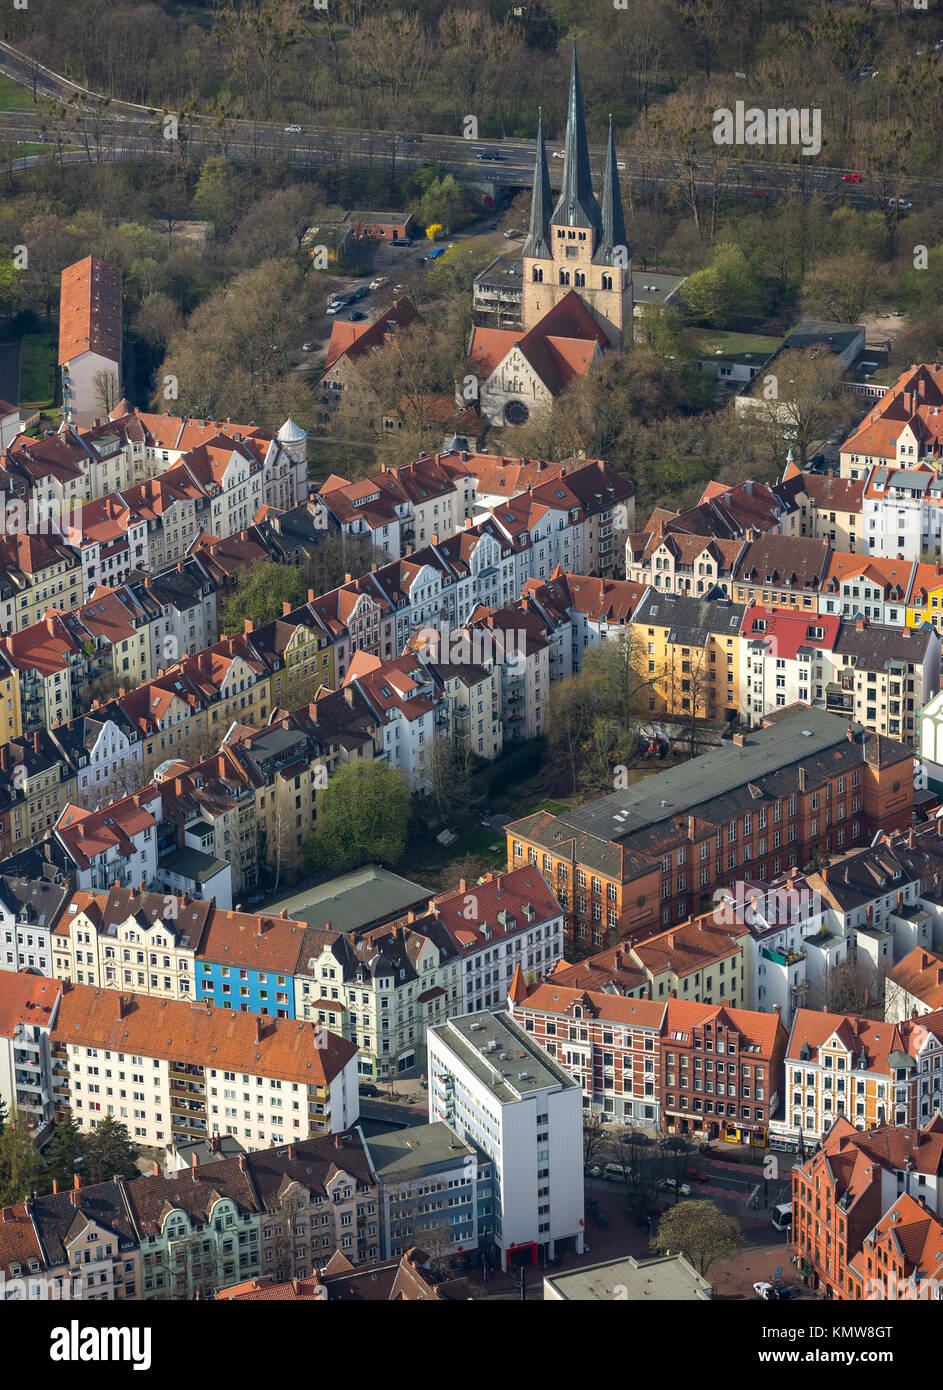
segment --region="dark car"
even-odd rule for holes
[[[502,159],[502,155],[498,152],[493,150],[488,150],[477,153],[476,158],[480,161],[499,161]]]
[[[370,289],[366,286],[362,286],[352,292],[349,298],[349,302],[353,303],[362,300],[370,294]]]
[[[423,143],[423,136],[419,134],[411,134],[404,137],[404,143]]]
[[[358,1088],[359,1094],[365,1097],[378,1097],[380,1093],[378,1089],[375,1085],[368,1083],[361,1083]]]
[[[348,314],[348,321],[357,322],[365,320],[366,316],[364,313],[357,311],[353,311]]]

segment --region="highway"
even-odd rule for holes
[[[165,113],[100,96],[36,64],[7,44],[0,43],[0,72],[59,107],[0,113],[0,127],[8,139],[50,143],[50,158],[56,154],[56,142],[81,147],[79,157],[94,162],[100,159],[151,159],[184,154],[205,156],[222,155],[236,162],[255,162],[267,156],[300,168],[381,167],[392,177],[430,162],[466,177],[473,172],[481,181],[509,191],[532,185],[536,142],[525,140],[478,140],[446,135],[343,129],[288,129],[279,122],[232,121],[189,114],[178,121],[175,139],[164,137]],[[943,181],[911,179],[898,187],[885,178],[863,175],[861,182],[848,182],[842,176],[858,172],[823,166],[794,152],[789,163],[756,160],[731,163],[722,184],[725,195],[753,199],[760,203],[801,192],[807,197],[815,192],[858,208],[885,206],[891,196],[904,196],[920,209],[943,197]],[[671,186],[676,182],[657,156],[624,147],[617,152],[621,175],[631,191]],[[709,194],[715,176],[709,161],[701,160],[695,168],[697,192]],[[548,146],[551,183],[558,188],[562,171],[562,144]],[[590,149],[595,179],[601,178],[604,150]],[[15,163],[24,168],[48,156],[35,154]],[[500,159],[480,158],[494,152]]]

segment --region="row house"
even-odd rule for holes
[[[116,1177],[111,1181],[82,1187],[77,1173],[72,1188],[60,1192],[54,1179],[52,1193],[30,1199],[29,1214],[40,1247],[43,1283],[47,1289],[62,1288],[64,1297],[81,1301],[136,1301],[142,1297],[141,1264],[138,1234],[131,1210],[128,1185]]]
[[[738,603],[797,609],[804,612],[817,613],[820,607],[820,592],[825,585],[830,559],[834,558],[827,542],[792,536],[763,535],[750,530],[746,536],[746,542],[737,560],[731,585],[730,597]]]
[[[642,672],[647,668],[649,683],[649,709],[656,714],[670,714],[711,720],[732,718],[738,712],[741,677],[741,654],[740,633],[746,610],[743,605],[724,599],[690,598],[658,593],[649,589],[633,615],[632,631]]]
[[[572,628],[572,672],[581,669],[584,652],[590,647],[611,639],[618,639],[623,631],[632,626],[636,612],[646,595],[648,586],[630,579],[625,580],[602,578],[572,573],[554,573],[546,586],[552,596],[569,615]],[[531,590],[537,597],[543,591]]]
[[[254,651],[264,662],[271,675],[272,709],[292,709],[301,704],[304,697],[313,695],[321,686],[334,687],[333,645],[330,636],[312,608],[314,601],[313,591],[309,591],[308,602],[302,609],[292,610],[289,601],[284,601],[282,618],[256,628],[252,619],[245,619],[245,635]]]
[[[178,562],[159,574],[132,575],[129,587],[131,593],[148,618],[150,647],[148,677],[152,677],[158,669],[212,645],[219,637],[215,581],[207,572],[201,554]],[[121,660],[113,667],[124,678],[128,678],[128,669]]]
[[[486,659],[483,665],[475,665],[460,659],[450,660],[448,647],[443,660],[438,654],[443,650],[442,644],[437,642],[432,653],[423,657],[423,663],[433,682],[438,696],[435,716],[436,736],[447,738],[460,753],[468,757],[478,757],[491,761],[500,756],[503,746],[503,726],[500,720],[500,673],[493,661]]]
[[[51,732],[44,729],[27,737],[12,740],[0,747],[0,844],[7,854],[14,854],[36,843],[49,834],[58,817],[75,796],[77,784],[75,765],[63,758],[60,747]]]
[[[46,862],[36,877],[11,874],[0,875],[0,968],[9,971],[24,971],[45,976],[55,975],[52,933],[69,902],[71,894],[66,877],[55,865]]]
[[[359,1071],[365,1077],[389,1078],[418,1064],[424,1053],[427,1028],[462,1010],[461,969],[455,944],[435,917],[418,915],[411,909],[403,923],[374,926],[364,932],[344,933],[329,926],[307,930],[295,980],[295,1015],[341,1033],[359,1048]]]
[[[915,947],[904,956],[887,975],[884,981],[885,1018],[890,1022],[902,1022],[907,1019],[943,1010],[943,954],[919,947]]]
[[[862,517],[865,478],[851,479],[827,473],[802,472],[795,463],[788,463],[784,471],[782,489],[787,489],[796,505],[789,534],[827,540],[834,549],[853,553],[865,550]]]
[[[774,1129],[788,1145],[804,1139],[822,1139],[835,1119],[843,1116],[861,1130],[886,1122],[906,1126],[925,1124],[943,1105],[943,1015],[925,1015],[921,1019],[893,1023],[800,1008],[793,1021],[785,1063],[785,1112]]]
[[[227,637],[168,668],[167,675],[171,677],[178,674],[200,693],[207,712],[206,725],[208,735],[220,737],[233,722],[255,726],[265,722],[271,709],[271,687],[270,674],[265,663],[255,652],[248,638],[243,633],[233,637]]]
[[[342,688],[353,687],[375,715],[382,734],[381,750],[377,754],[392,766],[402,770],[410,784],[421,790],[428,786],[430,777],[428,762],[435,741],[437,708],[440,698],[430,674],[416,654],[408,651],[395,660],[384,662],[362,651],[353,656]]]
[[[487,652],[499,671],[501,704],[500,723],[505,741],[523,741],[535,738],[544,732],[548,711],[551,682],[572,650],[572,639],[565,627],[558,626],[550,609],[530,595],[497,611],[481,607],[473,613],[465,631],[474,651],[476,644]]]
[[[76,546],[64,542],[55,534],[43,535],[17,533],[0,538],[0,569],[11,591],[4,598],[0,616],[7,633],[19,632],[40,621],[48,608],[53,607],[66,613],[80,605],[84,598],[82,566]]]
[[[918,562],[915,567],[913,579],[905,610],[905,619],[907,627],[918,627],[925,622],[930,624],[938,631],[943,631],[943,564]]]
[[[526,866],[509,873],[493,875],[474,885],[461,880],[456,893],[436,896],[430,910],[452,940],[461,963],[461,996],[464,1012],[477,1012],[484,1009],[504,1009],[512,981],[520,971],[522,981],[542,978],[563,955],[563,909],[538,871]]]
[[[214,905],[204,902],[115,885],[105,893],[76,892],[58,920],[52,934],[53,972],[58,979],[105,989],[122,990],[163,998],[199,1001],[196,959]]]
[[[96,494],[98,500],[84,504],[74,520],[81,536],[78,545],[82,568],[83,601],[87,601],[101,584],[112,588],[125,582],[134,569],[147,569],[149,564],[147,520],[137,513],[133,513],[119,494],[109,492],[104,495]]]
[[[902,1301],[939,1301],[943,1271],[943,1223],[929,1214],[925,1202],[904,1193],[863,1241],[860,1252],[852,1257],[848,1274],[848,1295],[854,1298]]]
[[[707,1138],[767,1147],[770,1121],[780,1107],[783,1064],[788,1038],[778,1011],[764,1012],[668,999],[662,1026],[661,1087],[662,1124],[665,1129],[682,1134],[703,1133]]]
[[[68,1105],[80,1129],[93,1130],[107,1114],[126,1124],[133,1141],[159,1149],[172,1141],[232,1134],[247,1148],[256,1149],[347,1128],[359,1114],[355,1046],[310,1023],[248,1015],[180,1001],[66,984],[52,1031],[53,1067],[59,1081],[60,1104]]]
[[[224,911],[214,906],[208,914],[199,945],[196,967],[198,1000],[220,1009],[284,1019],[294,1018],[294,974],[301,951],[306,925],[286,916],[274,917],[238,911]]]
[[[817,1149],[792,1167],[792,1214],[791,1243],[796,1269],[822,1297],[845,1300],[913,1297],[910,1290],[921,1282],[904,1263],[906,1256],[888,1230],[887,1216],[899,1212],[906,1222],[919,1219],[921,1230],[913,1235],[927,1236],[940,1216],[943,1187],[943,1121],[937,1116],[922,1126],[882,1124],[862,1132],[844,1117],[833,1120]],[[925,1247],[918,1239],[915,1245],[907,1240],[906,1252],[912,1255]]]
[[[841,478],[865,479],[875,467],[910,469],[925,461],[936,468],[943,453],[943,372],[938,364],[919,364],[904,370],[842,444],[839,457]]]
[[[117,882],[126,885],[154,882],[157,872],[158,848],[157,829],[162,820],[161,796],[158,788],[152,786],[93,811],[70,804],[66,806],[55,823],[48,841],[51,860],[72,877],[76,887],[87,892],[107,889]]]
[[[402,648],[394,606],[385,593],[374,584],[374,575],[370,574],[349,582],[323,595],[309,598],[307,617],[300,619],[311,630],[325,634],[328,643],[326,663],[330,663],[330,677],[325,683],[333,685],[344,680],[354,655],[362,651],[383,660],[391,660]],[[297,614],[285,614],[283,621],[294,622]]]
[[[507,826],[509,869],[534,861],[567,909],[567,932],[574,941],[602,946],[603,912],[613,911],[612,931],[635,941],[689,917],[704,898],[745,875],[769,881],[793,867],[803,867],[815,853],[839,851],[877,833],[911,824],[913,750],[826,713],[803,707],[767,715],[762,729],[735,735],[731,742],[636,785],[558,815],[542,810]],[[586,915],[573,911],[572,886],[580,872],[598,887]]]
[[[6,451],[4,458],[5,468],[16,478],[23,478],[29,490],[29,498],[37,518],[54,519],[49,531],[62,534],[62,528],[55,524],[55,519],[75,516],[82,504],[92,498],[88,476],[89,452],[82,443],[75,429],[67,425],[57,433],[47,434],[37,440],[25,435],[18,436]]]
[[[877,467],[870,472],[864,488],[862,510],[863,553],[917,562],[923,553],[938,548],[941,531],[943,490],[933,467],[927,463],[911,467],[893,468]]]
[[[829,688],[834,678],[834,648],[842,622],[838,616],[812,615],[792,610],[750,605],[744,612],[741,626],[742,656],[739,702],[740,717],[747,725],[759,720],[769,711],[801,702],[819,708],[829,707]]]
[[[528,990],[522,975],[516,973],[509,996],[509,1015],[582,1086],[584,1110],[614,1123],[640,1127],[661,1126],[661,1033],[666,1011],[666,1002],[613,995],[607,991],[564,986],[554,977]]]
[[[626,543],[626,577],[633,582],[653,587],[658,592],[693,598],[708,596],[729,596],[737,562],[746,545],[742,538],[731,539],[669,528],[659,521],[648,531],[628,536]]]
[[[6,1108],[7,1123],[19,1110],[31,1130],[42,1130],[52,1121],[55,1111],[54,1086],[50,1037],[57,1018],[62,988],[59,981],[41,977],[32,972],[16,973],[5,969],[0,972],[0,1099]]]
[[[838,614],[847,619],[855,620],[862,618],[884,625],[901,626],[905,621],[906,608],[912,589],[916,566],[914,561],[868,556],[853,556],[837,551],[829,554],[819,602],[819,611],[826,614]]]

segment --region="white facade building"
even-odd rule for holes
[[[465,1139],[485,1152],[494,1164],[495,1240],[505,1269],[513,1252],[536,1261],[542,1249],[552,1258],[560,1241],[572,1241],[575,1251],[582,1254],[584,1226],[583,1111],[581,1086],[505,1014],[482,1013],[466,1015],[427,1030],[430,1120],[446,1121]]]

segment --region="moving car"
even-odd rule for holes
[[[423,143],[423,136],[419,134],[410,134],[403,137],[405,143]]]
[[[552,152],[552,158],[557,159],[565,159],[565,152],[562,150],[558,150]]]
[[[852,172],[841,175],[841,181],[848,183],[860,183],[862,180],[862,174],[859,172]]]
[[[771,1215],[771,1223],[776,1230],[785,1231],[790,1229],[792,1222],[792,1206],[791,1202],[785,1202],[776,1205],[772,1210]]]
[[[289,124],[284,129],[284,133],[302,133],[302,127],[298,124]]]
[[[499,152],[492,150],[477,152],[476,159],[480,161],[500,161],[503,157]]]

